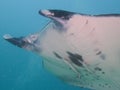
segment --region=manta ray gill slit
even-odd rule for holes
[[[58,53],[54,52],[53,53],[58,59],[62,59],[62,58]]]
[[[67,52],[68,56],[69,54],[69,59],[75,64],[78,66],[83,67],[82,61],[83,62],[84,61],[81,55],[77,54],[74,54],[68,51]]]

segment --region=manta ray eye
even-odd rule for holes
[[[38,35],[34,34],[36,35],[31,35],[27,37],[26,38],[27,42],[31,44],[35,43],[37,41]]]

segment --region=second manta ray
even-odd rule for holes
[[[56,75],[58,77],[65,82],[69,83],[70,84],[93,90],[120,90],[120,15],[118,14],[112,14],[92,15],[88,15],[71,12],[60,10],[40,10],[39,13],[44,16],[51,19],[51,21],[46,25],[42,31],[42,32],[32,34],[25,37],[16,38],[9,35],[4,35],[4,39],[13,44],[21,48],[23,48],[36,53],[42,57],[43,59],[44,68]]]

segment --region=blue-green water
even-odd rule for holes
[[[39,15],[38,12],[41,9],[60,9],[77,12],[81,13],[92,14],[113,13],[120,13],[120,0],[0,0],[0,90],[86,90],[88,89],[83,89],[66,84],[61,81],[53,75],[43,69],[42,64],[41,58],[34,54],[30,52],[28,52],[24,50],[14,46],[5,41],[2,36],[7,33],[9,33],[13,35],[14,36],[20,36],[25,35],[39,31],[46,24],[49,19],[47,19]]]

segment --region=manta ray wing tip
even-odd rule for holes
[[[48,17],[53,16],[54,16],[54,12],[53,14],[50,10],[44,9],[42,10],[40,10],[39,13],[40,15]]]

